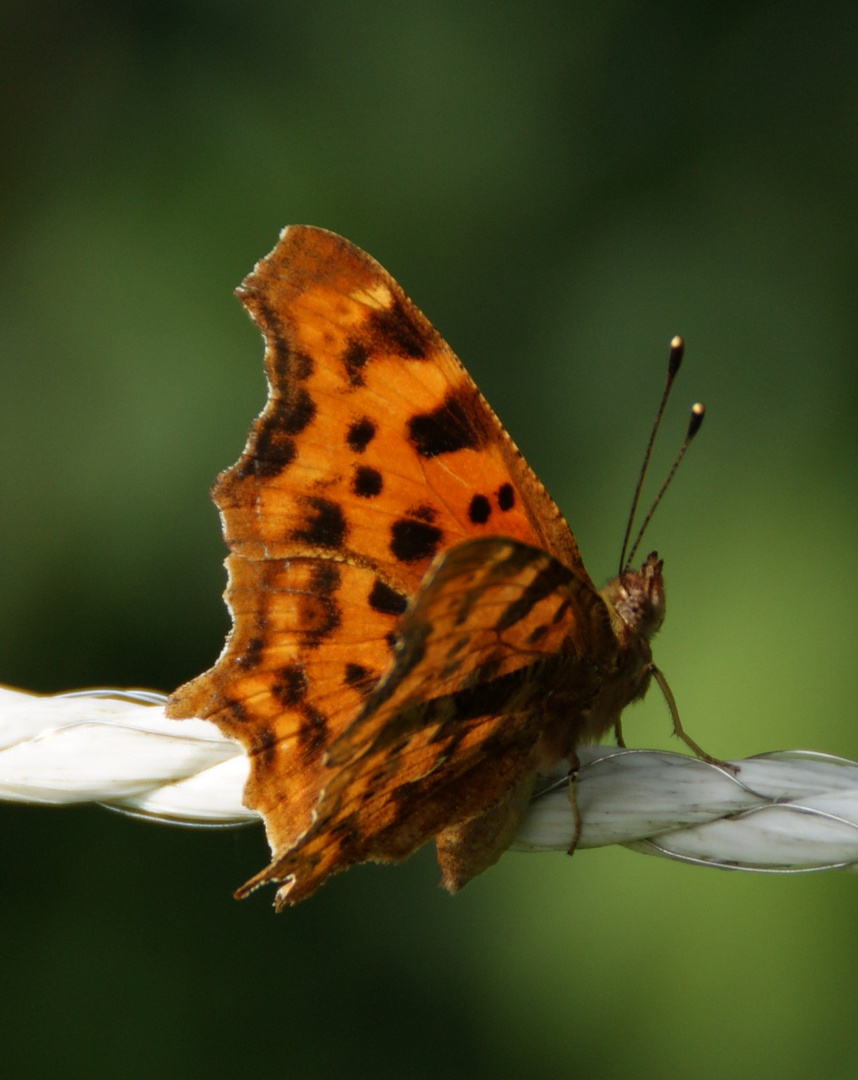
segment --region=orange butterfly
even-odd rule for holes
[[[214,668],[175,691],[168,706],[171,717],[207,717],[244,746],[252,762],[245,803],[262,814],[273,855],[271,864],[238,891],[240,897],[266,882],[278,882],[277,907],[306,898],[330,875],[362,861],[401,861],[434,836],[445,888],[454,891],[497,860],[512,840],[538,774],[619,725],[621,709],[645,693],[653,672],[649,642],[664,620],[662,564],[654,554],[598,592],[585,570],[570,528],[452,351],[385,270],[346,240],[317,228],[292,226],[237,290],[265,337],[269,399],[237,464],[220,476],[213,491],[229,547],[227,600],[235,625]]]

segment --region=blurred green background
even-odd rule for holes
[[[320,224],[346,235],[383,262],[451,342],[569,518],[594,579],[612,575],[633,485],[673,333],[687,336],[688,354],[655,469],[669,461],[693,399],[705,400],[710,416],[647,540],[665,556],[670,615],[656,648],[689,730],[710,752],[729,757],[796,745],[858,757],[851,573],[856,545],[858,290],[858,9],[852,4],[562,2],[296,3],[7,0],[0,11],[3,278],[0,293],[0,681],[39,691],[98,685],[172,687],[213,662],[226,629],[222,539],[206,492],[217,471],[234,461],[264,397],[260,340],[230,292],[288,221]],[[3,807],[1,1046],[8,1076],[593,1077],[853,1077],[858,1069],[858,881],[846,874],[772,878],[704,871],[614,851],[545,857],[510,855],[453,901],[438,891],[431,852],[398,869],[363,867],[335,880],[304,906],[275,918],[269,894],[236,904],[229,892],[266,861],[262,830],[197,834],[142,824],[100,811]],[[669,745],[666,709],[657,694],[625,717],[631,744]]]

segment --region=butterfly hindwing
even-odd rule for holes
[[[406,857],[433,836],[485,814],[493,820],[489,845],[478,828],[456,844],[449,833],[447,861],[460,867],[446,883],[453,889],[494,861],[508,844],[543,752],[554,758],[571,751],[569,717],[582,710],[601,684],[589,656],[598,649],[608,658],[614,640],[606,608],[597,594],[547,552],[505,538],[484,538],[459,545],[439,558],[399,625],[394,663],[359,713],[331,745],[326,758],[329,776],[316,809],[316,821],[304,836],[248,885],[287,880],[279,902],[301,900],[330,874],[363,860],[396,861]]]

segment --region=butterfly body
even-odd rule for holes
[[[280,883],[279,905],[306,897],[331,874],[360,861],[399,861],[434,836],[445,885],[453,891],[498,858],[511,840],[538,773],[614,727],[624,706],[644,693],[650,677],[649,641],[664,616],[661,564],[654,555],[598,592],[592,584],[566,522],[448,346],[386,271],[347,241],[319,229],[291,226],[238,290],[265,337],[269,399],[237,464],[220,476],[214,490],[229,550],[227,597],[234,629],[215,667],[173,693],[171,715],[207,717],[248,749],[252,770],[244,800],[265,819],[273,862],[238,893],[268,881]]]

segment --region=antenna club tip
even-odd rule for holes
[[[692,405],[686,441],[691,440],[698,432],[703,422],[705,415],[705,407],[702,403],[698,402]]]
[[[668,377],[671,381],[676,375],[682,362],[685,346],[684,341],[678,334],[671,339],[670,346],[669,364],[668,367],[669,373]]]

